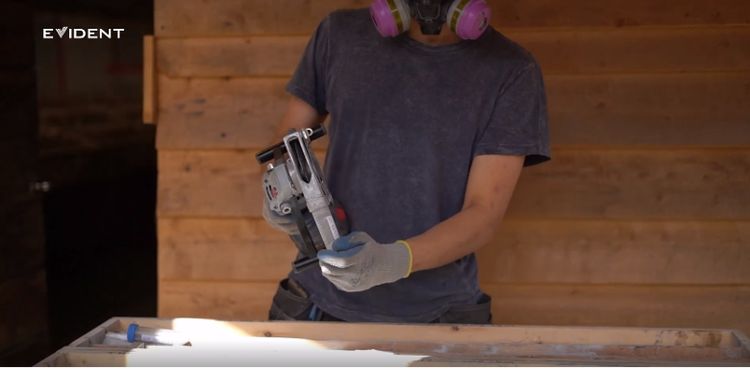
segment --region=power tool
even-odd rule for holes
[[[348,231],[345,212],[333,199],[325,182],[320,165],[311,148],[311,142],[325,135],[327,131],[322,124],[314,128],[299,130],[291,129],[281,142],[255,154],[259,164],[269,163],[262,179],[263,194],[268,200],[272,210],[283,216],[291,215],[300,232],[301,240],[290,236],[303,256],[292,263],[293,271],[301,272],[317,264],[317,251],[324,249],[331,249],[334,241]],[[309,218],[311,213],[316,230],[309,230],[305,218]],[[312,236],[315,231],[321,236],[317,240]]]

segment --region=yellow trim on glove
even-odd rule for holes
[[[410,257],[409,267],[408,271],[404,277],[405,278],[409,276],[411,274],[413,266],[413,255],[410,244],[404,240],[398,240],[397,242],[403,243],[407,248],[409,252],[409,259]]]

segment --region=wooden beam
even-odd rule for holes
[[[750,23],[750,8],[744,0],[662,0],[655,4],[652,0],[613,0],[604,2],[599,0],[573,0],[562,2],[555,0],[489,0],[493,12],[492,25],[498,28],[585,27],[683,26],[737,24]],[[334,9],[366,8],[370,3],[359,0],[319,0],[301,3],[297,0],[156,0],[154,12],[156,37],[167,37],[308,34],[312,32],[323,17]]]
[[[157,109],[158,105],[157,100],[158,94],[156,90],[157,83],[156,62],[156,56],[155,41],[153,36],[147,34],[143,41],[143,122],[149,124],[155,124],[157,120]]]
[[[750,235],[750,222],[601,221],[597,220],[578,221],[506,220],[501,224],[493,242],[477,253],[481,282],[489,283],[658,284],[743,284],[750,281]],[[181,218],[159,218],[159,278],[165,280],[278,281],[288,274],[297,250],[287,235],[273,229],[261,218]]]
[[[652,74],[634,75],[582,75],[548,76],[546,80],[552,144],[559,145],[642,146],[694,145],[711,146],[750,145],[750,109],[746,103],[750,97],[750,72],[735,73]],[[161,75],[159,82],[159,125],[156,144],[159,149],[172,149],[259,148],[267,146],[284,113],[289,96],[284,89],[288,78],[274,78],[174,79]],[[327,139],[313,143],[319,149],[327,144]]]
[[[507,219],[601,219],[708,220],[750,219],[750,194],[746,191],[750,178],[750,157],[745,149],[688,149],[656,150],[634,149],[627,150],[569,149],[558,148],[553,151],[554,160],[542,165],[528,168],[523,172],[507,213]],[[158,215],[163,216],[228,217],[260,217],[262,201],[260,168],[255,161],[255,151],[191,151],[159,151],[159,166]],[[324,163],[324,153],[318,151],[319,162]]]
[[[617,285],[517,284],[497,285],[483,284],[482,289],[493,297],[493,319],[495,325],[530,325],[620,327],[688,327],[698,329],[720,328],[750,333],[750,324],[745,313],[750,312],[750,286],[629,286]],[[220,320],[267,320],[272,297],[278,285],[273,283],[218,281],[161,281],[159,285],[159,317],[179,317],[208,318]]]
[[[472,358],[420,357],[412,360],[407,355],[393,355],[387,363],[379,362],[372,362],[372,357],[363,359],[356,357],[351,359],[347,362],[342,362],[340,355],[334,355],[335,359],[309,361],[303,364],[294,360],[294,356],[287,356],[272,359],[265,357],[268,366],[361,366],[363,360],[375,366],[438,367],[515,367],[519,366],[530,367],[611,367],[636,366],[659,367],[692,367],[696,366],[719,367],[743,367],[748,366],[743,362],[717,361],[700,363],[685,361],[652,361],[646,360],[634,361],[626,359],[610,360],[566,359],[536,359],[508,358],[494,359]],[[181,357],[174,361],[156,361],[155,358],[147,359],[146,352],[73,352],[59,352],[38,366],[87,366],[106,367],[129,366],[134,363],[139,363],[135,366],[181,366],[201,366],[202,362],[209,366],[216,366],[215,363],[220,362],[224,365],[242,367],[257,366],[261,364],[260,359],[239,359],[235,357],[217,359],[218,353],[214,352],[202,354],[198,350],[193,356]]]
[[[724,27],[647,29],[626,30],[622,29],[601,30],[509,31],[505,35],[532,53],[539,62],[546,76],[561,74],[622,73],[662,73],[698,71],[715,71],[748,70],[750,63],[750,28],[742,26]],[[293,74],[311,35],[299,36],[275,36],[159,39],[157,46],[159,71],[172,78],[181,77],[252,77],[289,76]]]

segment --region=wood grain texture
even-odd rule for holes
[[[701,145],[750,145],[750,105],[746,104],[750,97],[750,72],[732,73],[654,74],[626,75],[570,75],[545,77],[549,104],[550,132],[553,145],[607,145],[630,146]],[[159,104],[160,120],[157,131],[157,148],[164,149],[262,148],[268,145],[283,115],[289,95],[283,90],[288,78],[172,79],[161,75]],[[313,144],[320,149],[326,144],[327,137]]]
[[[20,277],[0,283],[0,333],[0,353],[17,344],[21,344],[31,339],[46,335],[48,322],[47,315],[47,294],[45,272],[41,269],[27,271],[23,277]]]
[[[750,155],[743,149],[607,150],[561,149],[553,151],[554,160],[545,164],[528,168],[523,172],[507,213],[508,218],[660,219],[688,220],[703,219],[750,219],[750,192],[746,192],[750,179]],[[235,217],[260,217],[261,203],[261,176],[253,151],[160,151],[159,166],[158,214],[164,216]],[[323,153],[318,152],[320,162],[324,161]]]
[[[158,292],[158,318],[178,318],[182,317],[193,318],[233,319],[267,320],[272,298],[279,283],[230,283],[168,282],[160,281]]]
[[[220,343],[227,338],[240,338],[263,341],[288,340],[293,343],[298,339],[331,342],[340,342],[400,341],[418,343],[438,343],[489,344],[536,345],[541,344],[556,345],[645,346],[664,346],[706,348],[739,349],[742,342],[736,331],[716,329],[686,331],[682,328],[579,327],[573,326],[459,326],[458,331],[454,326],[394,323],[349,323],[294,321],[234,321],[217,323],[215,319],[183,318],[176,320],[167,318],[115,317],[73,342],[70,347],[79,347],[71,350],[82,349],[102,340],[106,331],[124,331],[132,324],[155,328],[179,330],[190,336],[194,348]],[[198,333],[204,334],[199,338],[192,335]]]
[[[488,0],[493,12],[492,25],[497,28],[580,27],[627,27],[640,26],[737,24],[750,23],[750,10],[744,0],[662,0],[656,3],[651,0],[613,0],[604,2],[599,0],[578,0],[562,2],[555,0]],[[310,34],[324,16],[335,9],[368,7],[371,1],[363,0],[320,0],[300,2],[296,0],[156,0],[155,5],[155,32],[158,37],[301,34]]]
[[[550,77],[547,86],[550,113],[552,142],[558,145],[660,146],[681,145],[750,145],[750,107],[746,102],[750,96],[750,73],[707,73],[685,74],[671,74],[606,76],[564,76]]]
[[[512,325],[599,326],[634,327],[664,327],[725,329],[738,329],[745,332],[750,331],[750,321],[746,315],[750,308],[750,287],[688,287],[630,286],[549,285],[486,285],[482,288],[493,297],[494,324]],[[159,317],[186,317],[234,320],[266,320],[271,299],[277,287],[276,283],[239,282],[235,283],[181,282],[160,282]]]
[[[159,278],[173,280],[240,280],[277,281],[287,274],[298,251],[287,235],[272,228],[263,219],[251,218],[220,219],[158,218]]]
[[[750,237],[750,223],[723,221],[714,222],[632,221],[507,221],[499,228],[495,244],[488,246],[479,252],[480,280],[486,283],[658,284],[750,284]]]
[[[157,104],[156,81],[156,43],[153,35],[148,35],[143,37],[143,103],[142,118],[144,123],[151,124],[156,123],[156,117],[157,113],[156,108]]]
[[[212,215],[224,217],[261,216],[262,194],[260,167],[255,158],[256,151],[235,150],[233,151],[162,151],[158,152],[159,170],[159,180],[157,212],[161,215],[185,216]],[[316,152],[319,162],[324,164],[324,153]]]
[[[483,283],[666,284],[750,284],[750,226],[749,222],[687,222],[519,221],[508,220],[502,223],[493,242],[478,253],[480,278]],[[159,264],[160,280],[198,280],[277,281],[288,275],[297,250],[286,235],[273,229],[261,218],[218,219],[160,218],[159,223]]]
[[[636,29],[530,31],[526,32],[512,31],[506,32],[505,36],[518,43],[533,54],[540,64],[545,74],[610,73],[747,70],[750,65],[750,27],[711,27],[704,28]],[[282,76],[292,75],[298,64],[310,36],[261,36],[255,37],[164,39],[158,41],[158,69],[169,77]]]
[[[553,154],[555,160],[545,165],[528,168],[520,179],[508,212],[510,217],[531,218],[575,218],[688,220],[701,219],[750,219],[750,194],[747,190],[747,185],[750,181],[750,156],[745,149],[733,149],[603,150],[568,150],[560,149]]]

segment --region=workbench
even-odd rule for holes
[[[60,367],[143,366],[435,366],[741,366],[750,366],[750,342],[744,334],[735,330],[722,330],[662,328],[434,325],[308,322],[226,321],[203,319],[169,319],[116,317],[107,321],[40,362],[36,366]],[[166,346],[124,342],[119,345],[105,344],[105,334],[115,332],[125,332],[133,322],[143,327],[171,329],[186,335],[190,340],[189,346]]]

